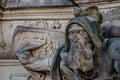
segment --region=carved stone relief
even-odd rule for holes
[[[4,38],[2,29],[1,22],[0,23],[0,56],[2,56],[4,58],[6,55],[7,57],[6,53],[7,47],[6,49],[6,44]]]
[[[41,34],[39,33],[42,33],[38,31],[38,32],[31,33],[33,32],[29,31],[31,32],[24,32],[21,34],[17,34],[19,37],[20,35],[24,37],[21,37],[21,41],[23,38],[23,42],[21,43],[27,43],[28,41],[28,44],[31,40],[31,44],[33,42],[36,44],[45,42],[44,43],[45,45],[39,49],[35,50],[36,51],[32,52],[38,54],[38,52],[41,52],[42,56],[43,55],[45,51],[45,55],[46,54],[50,53],[48,52],[53,53],[54,51],[54,50],[58,49],[56,47],[61,44],[56,42],[58,41],[55,41],[55,44],[52,43],[52,41],[50,41],[50,37],[54,36],[52,35],[54,31],[58,31],[64,33],[64,31],[62,30],[64,30],[60,21],[58,20],[50,20],[52,21],[48,20],[49,21],[45,20],[26,20],[24,21],[3,21],[2,23],[2,27],[0,27],[0,53],[1,56],[0,57],[3,58],[16,58],[14,52],[15,51],[11,51],[12,47],[12,39],[14,32],[14,31],[18,24],[19,25],[23,25],[27,27],[41,28],[44,29],[53,30],[53,32],[50,31],[44,32]],[[50,52],[48,48],[52,49],[51,48],[54,46],[53,50],[53,52]],[[45,50],[46,47],[47,50]],[[56,32],[55,34],[57,35]],[[39,44],[42,45],[44,44]],[[43,47],[44,49],[42,49]],[[44,37],[41,37],[42,36]]]
[[[5,32],[5,30],[7,34],[12,35],[16,26],[20,24],[21,26],[21,24],[28,27],[41,28],[48,30],[46,32],[32,29],[32,32],[31,30],[29,31],[24,31],[20,33],[17,33],[15,37],[15,45],[14,43],[16,50],[21,44],[25,44],[29,43],[27,44],[42,45],[39,48],[32,51],[31,52],[33,56],[44,56],[49,55],[55,53],[58,47],[59,46],[65,41],[60,38],[63,37],[61,33],[56,33],[57,30],[59,32],[60,30],[64,32],[63,30],[65,30],[63,24],[59,19],[55,20],[33,20],[35,19],[27,20],[20,20],[20,22],[18,18],[18,21],[12,21],[15,23],[9,23],[9,21],[4,21],[6,22],[5,24],[9,27],[7,27],[3,25],[4,26],[1,26],[5,28],[0,32]],[[4,35],[1,39],[1,36],[0,39],[0,44],[1,48],[0,49],[0,54],[3,51],[7,51],[8,49],[6,48],[6,44],[4,38],[3,37],[5,36],[5,40],[6,39],[10,40],[9,41],[10,42],[12,42],[12,40],[10,36],[6,36],[7,35],[3,33]],[[11,7],[15,5],[16,7],[16,4],[20,6],[21,5],[23,4],[19,4],[18,0],[14,1],[16,0],[12,0],[10,1],[11,5],[10,5]],[[48,80],[51,78],[48,76],[44,75],[40,75],[39,78],[41,80],[43,79],[43,80]],[[105,13],[103,12],[105,19],[103,20],[113,20],[110,18],[107,18],[107,13]],[[113,16],[115,16],[114,14],[116,14],[115,12],[113,15],[112,11],[113,13],[114,11],[112,8],[109,12],[108,10],[109,16],[110,17],[111,17],[110,13],[112,13]],[[11,79],[17,79],[15,78],[20,76],[18,75],[10,74],[13,76]],[[119,17],[114,17],[111,18],[116,19],[120,19]],[[7,56],[10,56],[11,55],[10,51],[8,54],[7,52]],[[66,78],[70,79],[64,75],[63,76],[64,80]],[[44,0],[38,0],[41,2]],[[119,16],[119,13],[117,13],[118,16]],[[6,52],[4,52],[5,54],[6,57]],[[90,1],[86,0],[84,1],[88,1],[88,2]],[[1,57],[3,54],[0,55],[0,56]],[[48,79],[44,79],[45,77]],[[119,10],[116,11],[120,12]],[[83,1],[81,0],[80,0],[81,2]],[[98,0],[101,1],[103,0]],[[118,9],[120,8],[115,8]],[[48,29],[53,29],[51,30]],[[6,37],[10,37],[8,38],[7,38]],[[7,40],[6,42],[8,42],[8,41]],[[10,45],[12,45],[11,43]],[[1,49],[2,47],[2,51]],[[24,0],[23,1],[24,3]],[[28,4],[29,6],[29,3]],[[10,32],[12,33],[9,33]],[[19,41],[21,42],[18,42]],[[58,43],[59,42],[61,43]]]
[[[47,21],[43,20],[37,20],[35,25],[33,26],[36,27],[42,28],[49,29],[49,26]]]
[[[24,24],[22,25],[26,26],[38,28],[51,29],[57,30],[62,28],[62,25],[59,20],[51,20],[51,24],[49,21],[45,20],[37,20],[35,21],[24,21]]]
[[[26,26],[38,28],[51,29],[58,31],[62,31],[65,32],[62,30],[66,30],[64,29],[66,24],[62,22],[59,20],[54,20],[56,19],[52,20],[44,20],[40,19],[42,20],[36,20],[32,21],[34,20],[16,21],[18,22],[14,21],[13,22],[5,21],[5,23],[3,23],[2,27],[1,32],[4,32],[0,34],[3,34],[1,35],[2,37],[1,38],[0,44],[1,48],[1,50],[0,54],[1,52],[5,53],[7,53],[3,51],[7,50],[5,51],[9,50],[8,53],[10,50],[11,46],[10,45],[11,45],[12,37],[13,36],[9,37],[9,34],[13,35],[14,30],[17,25],[21,24]],[[116,20],[120,19],[120,15],[119,14],[120,10],[119,6],[118,8],[112,8],[108,11],[107,12],[103,12],[104,19],[105,21],[108,20]],[[10,44],[8,45],[10,46],[5,47],[6,45],[5,41],[6,43],[7,41],[7,46],[9,42]],[[5,40],[2,39],[6,38],[5,39]],[[66,22],[67,24],[67,19]],[[38,37],[33,37],[36,38]],[[2,35],[4,35],[3,37]],[[9,55],[11,55],[10,53]]]
[[[116,20],[120,20],[120,7],[116,8],[113,8],[106,12],[101,12],[103,13],[104,21],[111,21]]]
[[[24,31],[21,33],[19,33],[15,34],[14,45],[15,50],[17,50],[20,46],[22,44],[32,44],[37,46],[39,45],[40,47],[30,52],[35,56],[39,56],[43,55],[41,56],[46,55],[53,54],[59,46],[60,45],[65,41],[61,39],[60,38],[61,35],[63,38],[63,34],[61,33],[57,33],[54,31],[52,31],[48,29],[49,30],[45,29],[48,31],[40,30],[38,27],[38,30],[34,29],[30,29],[30,30],[24,32]],[[19,39],[19,43],[18,41]]]
[[[59,21],[57,20],[53,20],[55,21],[51,24],[51,28],[57,30],[55,29],[60,29],[61,27],[61,25]]]

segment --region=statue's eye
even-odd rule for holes
[[[78,33],[79,30],[72,30],[69,32],[74,33]]]
[[[79,32],[78,31],[78,30],[70,30],[69,33],[69,35],[74,35]]]
[[[84,35],[84,31],[83,30],[79,30],[79,34],[83,36]]]

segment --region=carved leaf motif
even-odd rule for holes
[[[55,21],[51,24],[51,28],[54,29],[60,29],[61,27],[61,25],[58,20],[53,20]]]

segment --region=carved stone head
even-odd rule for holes
[[[93,45],[90,38],[89,37],[89,36],[85,30],[83,28],[76,24],[72,24],[69,29],[68,34],[69,39],[70,43],[70,48],[69,53],[70,51],[69,56],[70,66],[75,69],[79,69],[84,72],[93,69],[93,59],[92,55],[93,57],[92,49]]]

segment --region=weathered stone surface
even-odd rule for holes
[[[9,59],[1,59],[0,62],[0,76],[1,80],[26,80],[29,74],[28,73],[24,68],[19,62],[20,61],[15,60],[11,59],[13,60]]]
[[[1,7],[5,7],[6,0],[0,0],[0,5]]]
[[[81,3],[86,3],[99,2],[108,2],[115,1],[119,1],[117,0],[75,0],[76,2]]]
[[[19,26],[15,29],[18,29],[15,31],[12,44],[13,44],[13,49],[14,47],[15,52],[21,48],[19,47],[23,47],[22,46],[27,44],[26,48],[27,47],[29,48],[31,47],[30,45],[34,46],[38,46],[40,47],[36,47],[38,48],[34,50],[34,47],[33,50],[31,48],[31,52],[32,50],[31,54],[34,56],[44,56],[53,54],[57,51],[58,47],[64,43],[64,32],[57,31],[53,29],[48,29],[45,25],[45,28],[43,25],[43,28],[39,28],[40,27],[42,27],[38,25],[38,27],[38,28],[34,28],[32,27],[24,29],[24,27],[23,26]]]
[[[72,9],[71,7],[67,7],[63,9],[63,7],[59,8],[45,8],[33,9],[29,10],[29,9],[22,10],[18,11],[20,10],[15,10],[11,11],[7,10],[4,11],[4,15],[2,15],[2,20],[5,20],[1,22],[1,33],[3,33],[3,37],[1,39],[3,45],[4,41],[6,45],[2,48],[0,48],[0,57],[3,58],[16,58],[14,54],[14,50],[13,52],[11,51],[12,47],[12,39],[15,28],[19,25],[22,25],[30,27],[31,26],[37,28],[44,28],[51,29],[57,31],[63,31],[64,33],[65,27],[66,25],[68,20],[69,20],[71,16],[74,16],[70,13],[72,13]],[[34,36],[36,34],[35,32]],[[63,11],[64,9],[64,13]],[[14,20],[13,18],[14,16]],[[39,34],[38,32],[37,34]],[[57,16],[54,16],[55,15]],[[11,21],[12,20],[14,21]]]
[[[4,47],[0,49],[1,50],[0,55],[1,53],[1,58],[15,58],[14,54],[15,53],[11,52],[12,39],[13,33],[17,25],[32,26],[42,28],[48,27],[50,29],[54,29],[59,31],[63,31],[64,33],[65,27],[67,23],[70,18],[74,17],[73,14],[74,14],[73,9],[72,7],[42,7],[43,8],[26,9],[23,8],[23,9],[4,10],[4,13],[2,9],[0,9],[1,13],[2,13],[1,16],[2,21],[1,23],[1,27],[0,27],[2,36],[0,41],[1,41],[2,46],[4,46]],[[104,18],[104,20],[117,20],[119,19],[119,3],[115,2],[116,3],[107,4],[109,3],[98,5],[99,9],[100,7],[101,12],[103,12]],[[10,2],[12,3],[17,2],[17,0],[13,0],[13,1]],[[111,14],[108,17],[107,13]],[[112,19],[111,19],[111,15],[113,16]],[[6,55],[3,55],[3,51],[4,53]],[[117,21],[116,23],[118,23]],[[111,11],[112,10],[114,11]],[[115,16],[117,17],[114,17]]]
[[[46,6],[59,6],[70,5],[70,1],[68,0],[50,0],[52,1],[46,0],[7,0],[7,8],[12,7],[33,7]]]
[[[116,8],[115,8],[108,10],[110,11],[104,12],[103,10],[102,14],[103,12],[104,21],[111,21],[116,20],[120,20],[120,7]]]
[[[74,17],[73,15],[74,13],[72,7],[43,7],[41,8],[29,8],[23,9],[25,8],[19,9],[10,9],[4,10],[4,13],[0,8],[0,13],[2,13],[0,17],[1,22],[0,25],[0,58],[7,58],[5,59],[12,58],[16,58],[14,54],[16,53],[12,52],[11,53],[12,45],[12,41],[13,33],[17,25],[32,26],[36,28],[47,28],[52,29],[56,31],[63,31],[64,33],[65,27],[67,23],[70,18]],[[118,24],[119,22],[119,17],[116,16],[119,16],[119,10],[118,5],[119,7],[120,2],[117,2],[120,0],[117,0],[114,2],[113,3],[109,2],[108,3],[103,1],[103,0],[99,0],[97,1],[102,1],[104,2],[102,3],[97,3],[101,11],[105,16],[104,20],[111,20],[111,22],[116,22],[113,24]],[[4,67],[0,67],[1,72],[0,73],[0,78],[3,80],[8,80],[9,76],[12,75],[13,75],[14,78],[14,73],[19,72],[23,73],[26,72],[26,71],[20,68],[20,63],[15,61],[10,62],[8,61],[4,62],[1,62],[0,65]],[[41,5],[42,6],[46,5],[49,5],[51,3],[50,5],[55,5],[52,3],[47,0],[49,2],[45,2],[44,1],[44,0],[36,0],[36,2],[34,2],[30,1],[29,3],[26,2],[30,0],[20,0],[20,2],[17,0],[8,0],[6,7],[6,8],[17,7],[25,7],[26,5],[30,7],[31,6],[33,7]],[[29,33],[31,32],[25,33],[23,32],[24,37],[23,35],[22,39],[24,40],[34,38],[34,39],[27,41],[34,41],[35,38],[35,41],[38,37],[33,35],[38,35],[39,37],[38,33],[33,33],[35,34]],[[90,0],[75,0],[82,3],[82,2],[85,3],[89,3]],[[107,12],[110,14],[108,19],[107,17]],[[5,74],[3,73],[6,69],[7,70],[10,72],[5,72]],[[56,4],[62,4],[64,3],[60,2]],[[57,0],[53,0],[54,2],[55,4]],[[42,4],[35,3],[38,2],[39,2]],[[112,14],[113,17],[111,17],[111,12]],[[36,50],[37,54],[39,51]],[[10,70],[12,69],[17,69],[15,70]],[[0,0],[1,1],[6,1],[4,0]],[[113,13],[114,11],[115,8],[115,13]],[[2,63],[6,63],[5,65]],[[45,3],[44,4],[44,5],[43,4],[43,2]],[[45,62],[47,60],[46,58]],[[50,64],[48,63],[47,63],[45,64]],[[2,68],[3,70],[3,71],[1,70]],[[115,20],[117,21],[112,21]],[[10,63],[12,64],[7,64]],[[10,67],[12,67],[13,65],[13,68]],[[43,75],[42,78],[44,77]],[[64,0],[63,2],[65,2]],[[34,3],[34,5],[32,4]],[[56,44],[55,46],[57,46]],[[41,64],[43,64],[42,62]],[[8,65],[9,67],[7,67]],[[48,79],[49,80],[49,76]],[[3,5],[3,2],[2,3]],[[11,4],[8,4],[9,3]],[[39,41],[38,42],[39,44]],[[44,60],[43,61],[44,63]],[[17,67],[14,67],[15,66]],[[17,70],[18,69],[20,70]],[[7,73],[9,74],[6,74]],[[16,75],[15,76],[16,78]]]
[[[14,8],[29,7],[33,7],[48,6],[61,6],[72,5],[71,1],[69,0],[50,0],[52,1],[46,0],[1,0],[1,5],[6,8]],[[98,4],[105,3],[103,2],[108,3],[110,4],[112,1],[115,2],[119,2],[119,0],[75,0],[75,2],[81,5],[83,5],[87,3],[93,3],[97,4],[96,3]]]

